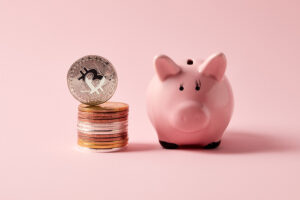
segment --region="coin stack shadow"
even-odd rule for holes
[[[77,126],[78,132],[78,144],[81,149],[85,150],[89,150],[97,152],[109,152],[121,150],[125,148],[128,142],[128,116],[129,108],[128,104],[117,102],[106,102],[97,106],[93,106],[82,104],[78,105],[78,122]]]

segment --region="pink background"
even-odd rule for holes
[[[0,0],[0,74],[1,108],[0,121],[1,125],[0,146],[0,199],[6,200],[17,199],[168,199],[300,199],[299,183],[300,179],[300,125],[299,121],[300,107],[299,81],[300,67],[300,20],[299,1],[278,0],[261,1],[240,1],[236,0],[218,1],[213,0],[199,1],[98,1],[10,1]],[[217,51],[222,51],[227,55],[228,63],[227,75],[231,81],[235,97],[235,111],[220,148],[212,151],[202,150],[162,150],[157,141],[156,134],[147,117],[145,106],[145,91],[154,72],[152,61],[155,54],[164,53],[178,61],[189,57],[196,58],[204,58]],[[108,58],[116,67],[119,77],[118,88],[112,100],[130,103],[130,120],[129,131],[130,143],[126,152],[103,154],[81,153],[75,150],[76,144],[76,116],[78,102],[69,94],[66,82],[66,73],[72,63],[77,59],[88,54],[98,54]]]

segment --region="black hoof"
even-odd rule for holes
[[[165,141],[159,141],[162,147],[166,149],[177,149],[178,147],[178,145],[173,143],[163,142]]]
[[[213,142],[205,146],[204,145],[204,149],[212,149],[216,148],[220,145],[221,141],[217,141],[219,142]]]

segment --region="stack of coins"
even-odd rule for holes
[[[111,62],[102,56],[93,55],[89,55],[81,58],[71,65],[67,75],[68,88],[75,99],[82,103],[78,107],[78,144],[81,149],[88,150],[92,150],[98,152],[108,152],[120,150],[126,146],[128,142],[127,128],[128,124],[128,105],[124,103],[108,102],[108,101],[113,95],[117,87],[118,81],[118,76]]]
[[[83,104],[78,105],[78,122],[77,126],[78,130],[78,144],[81,149],[87,150],[91,150],[97,152],[106,152],[117,151],[125,148],[128,142],[128,137],[127,132],[128,128],[128,112],[129,108],[128,104],[117,102],[106,102],[99,105],[94,106]]]

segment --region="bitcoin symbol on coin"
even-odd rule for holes
[[[92,69],[88,70],[88,69],[84,67],[84,69],[85,73],[81,71],[80,70],[81,76],[77,79],[79,80],[83,80],[87,85],[90,89],[90,91],[80,91],[83,92],[89,92],[91,94],[95,93],[99,94],[99,88],[103,93],[103,89],[102,87],[106,82],[107,81],[106,77],[99,74],[98,73],[96,69]],[[95,87],[92,82],[95,80],[99,80],[98,84]],[[89,78],[87,75],[91,73],[92,74],[92,78]]]
[[[117,75],[115,70],[111,63],[106,59],[100,56],[90,55],[91,56],[86,56],[76,61],[70,68],[67,75],[68,86],[71,93],[74,97],[82,103],[90,105],[95,105],[103,103],[110,99],[114,93],[116,89],[118,81]]]

